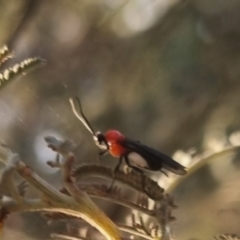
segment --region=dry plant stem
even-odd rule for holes
[[[145,233],[146,235],[151,236],[151,234],[147,228],[146,227],[143,220],[142,216],[140,216],[139,219],[140,219],[140,223],[142,227],[142,229]]]
[[[95,189],[89,189],[87,186],[86,188],[81,186],[81,190],[82,189],[87,192],[89,196],[96,198],[103,199],[110,202],[118,204],[131,209],[131,210],[135,210],[145,214],[149,216],[154,217],[155,215],[155,211],[141,206],[137,204],[130,202],[129,202],[122,198],[117,198],[113,196],[106,194],[106,192],[100,192]]]
[[[7,165],[6,166],[2,171],[0,177],[0,190],[3,190],[3,195],[5,195],[4,193],[4,189],[5,189],[6,195],[10,196],[19,204],[21,205],[22,203],[22,199],[19,192],[18,188],[14,182],[13,175],[15,168],[13,164],[12,165],[11,160],[13,161],[17,158],[12,158],[14,159],[9,159],[9,161],[7,161]]]
[[[29,168],[26,164],[21,161],[18,155],[13,153],[9,150],[5,149],[7,148],[0,147],[0,160],[4,163],[8,165],[8,161],[10,164],[15,165],[15,169],[18,173],[21,176],[30,183],[38,190],[42,193],[53,202],[70,202],[71,198],[61,193],[55,189],[50,185],[42,179]]]
[[[23,199],[21,205],[17,204],[15,200],[11,199],[6,199],[8,200],[1,200],[0,202],[0,206],[5,208],[8,211],[6,212],[11,212],[11,213],[15,212],[34,211],[43,211],[41,210],[46,209],[50,206],[48,206],[40,199]]]
[[[137,231],[136,228],[122,224],[117,224],[118,227],[121,231],[132,234],[136,236],[143,237],[141,238],[152,240],[154,239],[154,237],[147,235],[144,233]]]
[[[6,148],[0,147],[0,159],[7,165],[9,160],[11,165],[13,165],[18,173],[26,180],[32,185],[36,187],[43,195],[45,201],[35,202],[37,204],[26,205],[29,202],[23,201],[23,205],[15,209],[21,211],[39,211],[58,212],[66,214],[75,217],[83,219],[99,230],[108,240],[120,240],[120,236],[116,227],[106,215],[88,198],[86,194],[81,194],[77,200],[71,197],[66,196],[55,189],[36,174],[27,166],[20,160],[17,154],[13,154],[10,150],[6,150]],[[10,206],[14,208],[14,204]],[[67,183],[66,185],[71,184]]]
[[[112,236],[115,236],[114,239],[120,239],[120,235],[114,223],[106,216],[104,212],[99,209],[92,201],[90,197],[83,191],[79,188],[77,186],[73,181],[71,175],[71,170],[74,159],[73,155],[69,154],[65,161],[63,169],[63,178],[65,186],[68,191],[74,198],[78,203],[85,206],[84,211],[85,218],[86,217],[88,217],[88,221],[91,225],[96,227],[95,225],[97,224],[99,230],[106,236],[107,234],[111,233]],[[94,211],[94,219],[93,219],[92,215]]]
[[[47,142],[49,147],[68,159],[65,163],[65,173],[63,174],[64,178],[65,186],[72,196],[79,196],[75,193],[80,190],[73,184],[71,176],[75,176],[78,180],[87,177],[91,177],[96,176],[105,178],[110,179],[114,178],[124,184],[138,191],[142,192],[142,176],[134,171],[130,174],[126,174],[120,171],[115,174],[113,173],[112,169],[103,166],[95,165],[85,165],[79,166],[71,173],[71,167],[73,162],[73,158],[69,152],[68,148],[71,148],[71,144],[70,141],[60,141],[53,137],[46,137],[45,139]],[[156,217],[159,222],[163,224],[162,227],[163,236],[162,236],[164,240],[167,240],[169,235],[167,229],[170,217],[171,209],[171,202],[168,201],[168,197],[163,193],[164,190],[158,186],[158,184],[151,179],[145,176],[145,188],[152,197],[153,200],[157,200],[161,207],[155,210],[157,213]],[[153,239],[151,235],[147,228],[142,224],[135,224],[134,228],[125,227],[129,230],[133,230],[139,234],[143,237],[149,237],[149,239]],[[120,196],[119,191],[117,191],[116,196]],[[55,164],[51,162],[51,166],[54,166]],[[138,231],[139,227],[140,231]],[[145,233],[139,232],[141,231]]]
[[[230,154],[228,153],[238,154],[236,153],[240,150],[240,146],[230,146],[232,147],[227,147],[221,151],[210,154],[209,154],[206,156],[197,156],[193,159],[194,163],[196,158],[196,161],[198,162],[188,169],[188,173],[187,175],[183,177],[178,179],[178,180],[173,182],[168,188],[166,191],[169,193],[173,192],[185,179],[186,178],[195,173],[195,171],[196,171],[206,164],[206,163],[218,158],[224,156],[224,154]]]
[[[53,233],[55,234],[51,234],[51,238],[61,239],[66,240],[89,240],[87,238],[81,237],[74,237],[62,234],[57,234]]]
[[[171,209],[169,205],[168,196],[167,194],[166,197],[162,200],[160,208],[158,210],[159,214],[158,212],[159,217],[158,220],[160,224],[162,236],[161,237],[162,240],[170,240],[171,238],[169,223],[171,221],[170,217],[171,213]]]

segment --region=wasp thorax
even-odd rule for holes
[[[108,150],[109,148],[107,141],[104,135],[100,132],[96,132],[96,133],[93,137],[94,140],[96,145],[102,150]]]

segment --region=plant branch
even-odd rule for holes
[[[58,212],[66,214],[75,217],[83,219],[96,228],[109,240],[120,240],[120,236],[118,230],[112,222],[91,200],[88,196],[74,185],[75,186],[69,186],[73,183],[66,178],[65,184],[69,189],[71,188],[78,192],[79,196],[75,199],[76,196],[70,197],[63,194],[55,189],[50,185],[42,179],[35,173],[25,164],[21,161],[18,155],[13,153],[5,147],[1,146],[0,149],[0,157],[3,162],[8,165],[8,164],[13,165],[18,174],[22,177],[32,185],[43,194],[43,201],[38,201],[28,206],[29,201],[23,201],[23,205],[20,206],[12,202],[10,203],[11,210],[15,210],[28,211],[39,211]],[[70,155],[65,164],[66,169],[63,168],[66,174],[69,169],[67,167],[72,160],[72,155]],[[5,202],[1,201],[3,207],[8,207],[9,205],[4,205]]]

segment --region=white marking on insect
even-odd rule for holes
[[[128,157],[130,161],[130,164],[132,164],[137,167],[143,168],[147,168],[148,170],[149,166],[146,160],[137,153],[136,152],[132,152],[128,154]]]

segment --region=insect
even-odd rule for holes
[[[137,141],[132,140],[126,137],[117,130],[109,130],[104,134],[99,131],[95,132],[85,116],[83,112],[81,104],[78,98],[75,99],[79,106],[79,113],[77,110],[74,103],[74,101],[71,97],[69,100],[73,111],[76,117],[79,119],[92,135],[95,143],[101,150],[98,156],[102,156],[109,153],[114,157],[119,158],[119,161],[114,170],[114,174],[118,171],[121,164],[124,159],[126,164],[131,168],[143,175],[143,170],[156,171],[160,171],[166,174],[162,169],[165,169],[173,173],[178,175],[182,175],[186,174],[186,168],[168,156],[160,152]],[[113,183],[112,181],[111,188],[112,187]]]

